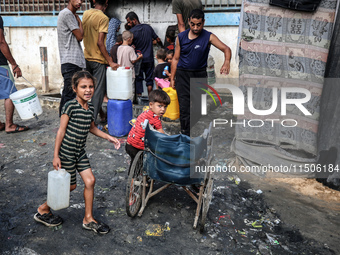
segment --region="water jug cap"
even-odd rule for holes
[[[125,69],[130,69],[130,67],[125,67]]]

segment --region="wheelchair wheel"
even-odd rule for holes
[[[212,173],[208,172],[205,179],[205,187],[203,195],[203,199],[202,204],[203,202],[202,209],[201,222],[200,227],[200,231],[201,233],[204,232],[205,224],[206,219],[212,197],[213,191],[213,178]]]
[[[131,217],[135,217],[139,210],[141,205],[142,200],[142,196],[143,184],[142,186],[143,178],[143,151],[139,151],[136,155],[130,169],[128,180],[126,188],[126,209],[127,215]]]

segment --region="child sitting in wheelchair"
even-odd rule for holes
[[[125,148],[127,153],[131,156],[131,165],[136,155],[139,151],[144,149],[145,129],[148,122],[155,130],[164,133],[164,132],[160,118],[166,111],[167,107],[170,103],[170,98],[166,92],[160,89],[157,89],[150,92],[149,97],[149,110],[145,111],[138,116],[136,121],[134,125],[130,131],[128,135],[126,146]]]

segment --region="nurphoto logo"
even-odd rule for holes
[[[251,113],[258,116],[266,116],[272,114],[277,110],[278,106],[279,97],[278,92],[278,88],[274,87],[272,89],[272,103],[269,109],[264,109],[260,110],[255,108],[252,96],[248,96],[246,101],[243,91],[237,86],[228,84],[224,84],[219,86],[227,89],[231,92],[233,100],[233,115],[245,115],[245,101],[247,104],[247,106],[250,112]],[[281,110],[281,116],[287,116],[287,105],[294,105],[306,116],[312,115],[306,108],[303,104],[308,102],[311,98],[311,92],[305,88],[293,87],[286,88],[280,88]],[[208,91],[208,88],[216,95],[222,107],[222,101],[219,95],[215,89],[208,85],[204,84],[207,88],[207,89],[199,88],[207,93],[201,95],[201,115],[207,115],[207,95],[209,95],[213,100],[217,107],[217,103],[211,92]],[[264,121],[271,122],[273,126],[275,121],[279,121],[279,119],[267,119],[263,120],[259,119],[252,119],[248,120],[249,127],[260,127],[264,125]],[[294,127],[298,124],[297,120],[291,119],[287,119],[285,120],[281,120],[281,124],[286,127]],[[229,121],[225,119],[215,119],[213,122],[213,126],[220,125],[224,125],[228,123],[233,124],[232,120]],[[302,98],[289,98],[286,96],[290,93],[299,93],[305,96]],[[253,95],[253,88],[248,86],[247,91],[247,95]],[[243,120],[243,122],[234,122],[234,124],[238,124],[246,126],[246,120]],[[261,123],[257,125],[254,125],[255,122]],[[295,123],[289,125],[287,123]]]
[[[201,114],[203,115],[207,115],[207,95],[209,95],[211,97],[215,104],[216,107],[217,105],[217,103],[213,95],[207,89],[209,89],[213,91],[213,92],[217,97],[219,101],[221,106],[222,106],[222,101],[219,95],[215,89],[207,84],[203,83],[201,83],[207,87],[208,88],[206,89],[202,88],[198,88],[202,90],[207,93],[206,94],[202,94],[201,97],[202,102],[201,109]]]

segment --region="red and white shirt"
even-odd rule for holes
[[[138,116],[135,124],[130,131],[127,140],[128,143],[134,147],[138,149],[144,149],[145,130],[147,123],[146,119],[147,120],[148,120],[150,125],[151,125],[157,130],[162,128],[162,126],[160,118],[150,110],[147,110]]]

